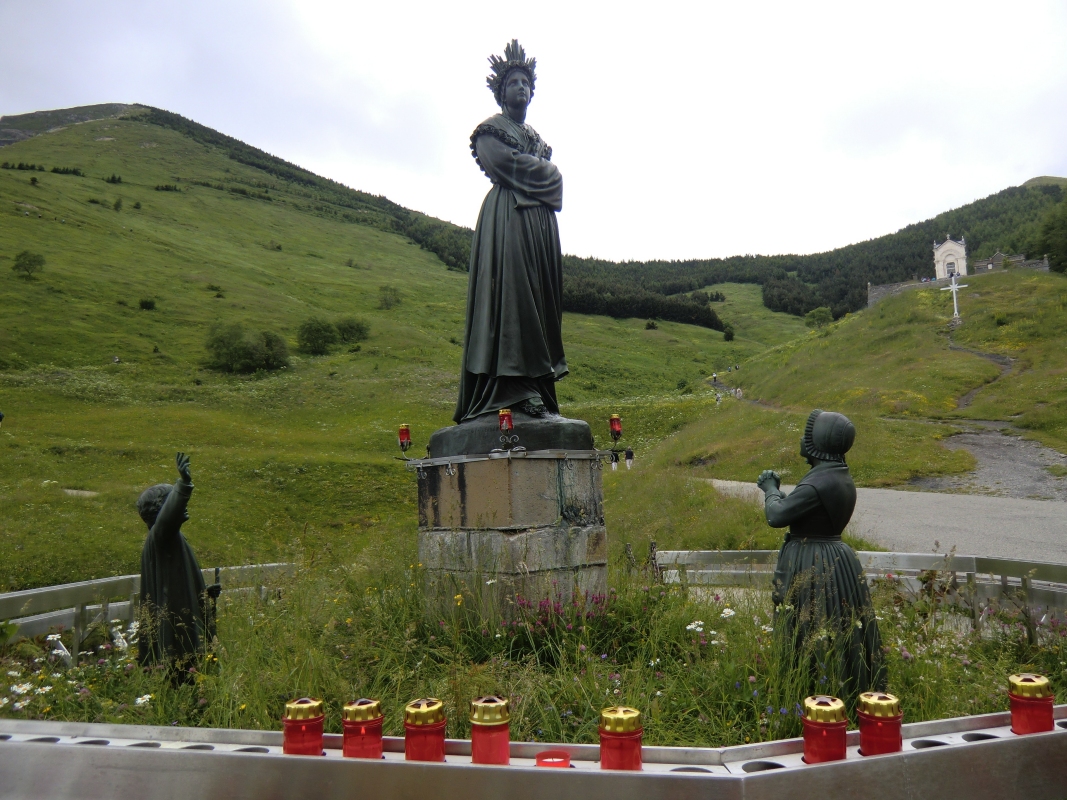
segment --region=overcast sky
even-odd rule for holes
[[[618,259],[711,257],[745,253],[816,252],[877,236],[1043,174],[1067,176],[1067,2],[889,2],[875,3],[565,2],[501,3],[185,0],[181,3],[0,0],[0,115],[105,102],[140,102],[176,112],[329,177],[462,225],[473,226],[488,183],[469,155],[468,136],[478,123],[498,110],[485,83],[488,57],[515,36],[538,61],[536,92],[527,119],[552,146],[566,184],[560,222],[564,252]]]

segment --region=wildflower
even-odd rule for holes
[[[757,680],[756,676],[752,675],[751,674],[748,678],[748,682],[751,684],[755,684]]]
[[[9,703],[9,699],[6,697],[0,697],[0,708],[4,707],[5,706]]]
[[[491,585],[496,583],[497,579],[494,578],[486,581],[486,585]]]
[[[454,598],[457,606],[462,606],[463,600],[463,596],[462,594],[458,594],[454,596]]]
[[[501,638],[502,636],[502,634],[498,633],[496,635],[495,633],[495,638]]]
[[[151,694],[145,694],[135,699],[135,705],[139,706],[143,706],[148,704],[154,696]]]
[[[857,629],[862,629],[863,625],[861,620],[856,620],[855,625]]]
[[[781,707],[779,712],[781,716],[782,715],[787,715],[788,711],[785,707]]]
[[[607,658],[607,654],[601,654],[600,658],[602,659],[600,660],[606,660]]]
[[[60,634],[49,634],[46,638],[46,642],[51,642],[60,640]]]
[[[660,663],[660,659],[652,659],[649,663],[649,667],[654,667]]]
[[[620,689],[616,688],[613,693],[616,695],[619,695],[620,693]]]
[[[767,633],[771,633],[775,630],[774,629],[771,625],[763,625],[761,628],[762,632]]]
[[[247,705],[248,704],[243,703],[239,706],[239,710],[241,710],[242,711],[246,709]]]
[[[579,646],[580,653],[581,652],[585,652],[587,649],[587,647],[583,644]]]
[[[905,647],[901,647],[901,656],[904,661],[911,661],[914,657]]]
[[[721,617],[724,619],[728,619],[736,614],[737,612],[727,607],[722,610]]]
[[[26,707],[29,703],[31,699],[27,698],[16,702],[12,705],[13,710],[19,711]]]
[[[704,622],[700,620],[697,620],[692,622],[686,626],[686,630],[695,632],[702,633],[703,631]]]
[[[50,685],[46,685],[36,689],[36,694],[41,695],[47,694],[47,693],[51,692],[53,687]]]
[[[12,670],[7,672],[7,675],[11,677],[20,677],[20,672],[16,670]]]
[[[33,688],[31,683],[23,683],[21,684],[17,684],[10,687],[11,692],[16,695],[22,695],[27,693]]]
[[[657,691],[656,694],[657,697],[663,695],[663,692],[661,691]]]

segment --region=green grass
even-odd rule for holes
[[[802,318],[779,312],[770,312],[762,303],[762,288],[756,284],[722,283],[706,287],[704,291],[721,291],[725,296],[725,301],[712,304],[717,313],[735,329],[736,337],[735,342],[740,340],[758,344],[760,350],[780,344],[806,334],[807,329]]]
[[[414,478],[394,459],[396,426],[411,423],[418,453],[433,430],[451,422],[461,347],[467,279],[409,241],[374,228],[340,221],[309,192],[221,156],[172,131],[134,121],[106,120],[75,125],[4,148],[3,159],[81,168],[86,177],[35,172],[40,184],[31,187],[27,172],[0,169],[0,409],[7,414],[0,439],[0,527],[6,557],[0,567],[0,588],[20,588],[137,571],[144,530],[132,504],[144,486],[173,479],[173,451],[190,452],[197,486],[186,531],[205,566],[277,559],[292,538],[304,530],[354,554],[369,542],[398,541],[414,547]],[[708,405],[702,379],[763,349],[747,330],[768,326],[752,302],[732,344],[712,330],[666,322],[647,332],[642,321],[565,314],[563,330],[572,374],[558,387],[565,413],[589,420],[603,444],[609,413],[624,413],[627,438],[641,453],[701,415]],[[298,324],[310,317],[359,317],[370,324],[371,336],[355,353],[342,346],[326,357],[294,356],[291,367],[277,374],[235,378],[205,369],[204,341],[212,323],[241,321],[254,330],[276,330],[294,346]],[[21,280],[9,269],[16,252],[40,251],[48,262],[36,280]],[[389,311],[377,308],[382,285],[398,286],[402,303]],[[272,201],[253,199],[193,182],[270,194]],[[99,492],[95,498],[68,497],[64,488]],[[155,299],[154,311],[139,310],[141,298]],[[155,191],[157,185],[179,185],[181,192]],[[104,183],[112,173],[123,176],[121,185]]]
[[[96,651],[86,666],[59,672],[30,641],[0,651],[0,666],[5,678],[0,716],[146,724],[277,729],[285,701],[302,695],[326,699],[327,730],[339,732],[341,704],[364,695],[382,700],[386,734],[402,735],[402,706],[415,697],[436,696],[445,702],[450,737],[469,737],[468,701],[483,694],[504,694],[512,701],[511,737],[518,741],[596,742],[598,710],[623,702],[645,713],[644,742],[655,745],[724,746],[800,735],[796,706],[808,693],[839,691],[833,644],[820,660],[826,669],[795,668],[777,636],[768,592],[688,592],[677,586],[658,586],[644,573],[613,569],[610,596],[587,610],[563,600],[558,612],[527,611],[511,624],[477,616],[475,599],[467,589],[451,613],[436,621],[423,618],[418,565],[401,563],[386,545],[366,549],[356,560],[315,542],[292,555],[302,566],[296,575],[267,596],[222,594],[219,619],[220,645],[188,683],[176,686],[164,673],[137,668],[127,654],[103,648],[102,631],[96,631],[88,646]],[[1055,626],[1042,632],[1038,646],[1028,645],[1017,619],[1009,614],[991,616],[985,636],[964,634],[967,625],[926,598],[907,595],[895,581],[886,581],[874,592],[892,691],[899,696],[908,722],[1006,710],[1007,675],[1028,669],[1048,675],[1057,694],[1067,687],[1067,631]],[[27,706],[16,711],[12,703],[28,698]],[[700,632],[688,627],[701,620]]]

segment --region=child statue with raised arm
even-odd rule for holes
[[[179,479],[174,485],[158,484],[145,490],[137,500],[137,510],[149,529],[142,551],[141,568],[141,603],[148,620],[142,627],[139,643],[139,659],[142,664],[161,663],[184,671],[204,652],[215,635],[215,615],[213,602],[220,594],[220,584],[206,586],[196,556],[181,531],[182,524],[189,519],[186,509],[193,489],[188,455],[180,452],[175,456]]]

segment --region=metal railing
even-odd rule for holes
[[[1026,621],[1036,623],[1046,615],[1063,616],[1067,608],[1067,565],[1054,563],[965,555],[948,555],[857,551],[869,583],[891,575],[905,590],[936,596],[940,602],[964,607],[972,614],[976,628],[981,625],[984,611],[1006,608],[1022,611]],[[665,581],[714,586],[769,586],[779,551],[769,550],[747,551],[661,551],[656,554],[656,563]]]
[[[136,617],[140,586],[140,574],[113,577],[0,594],[0,620],[9,620],[17,626],[12,638],[30,638],[48,633],[56,629],[71,630],[73,635],[73,653],[75,658],[88,629],[102,621],[105,625],[112,619],[131,621]],[[262,587],[262,581],[292,573],[293,565],[288,563],[265,564],[224,567],[219,569],[219,581],[227,589]],[[206,584],[214,583],[216,569],[201,570]]]

